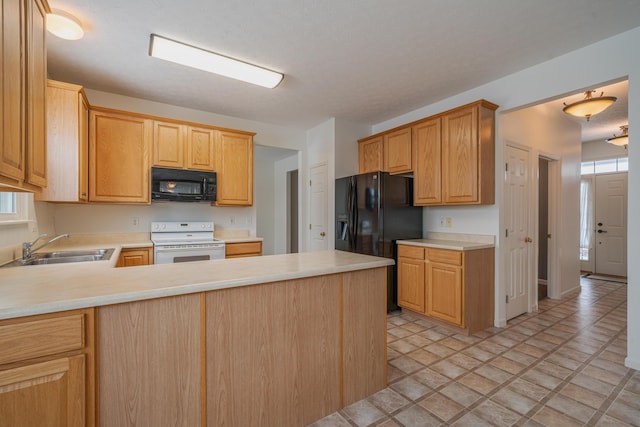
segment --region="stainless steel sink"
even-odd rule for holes
[[[113,248],[108,249],[83,250],[71,251],[62,251],[50,252],[34,253],[33,258],[43,259],[64,258],[89,257],[98,257],[95,260],[109,259],[114,250]]]
[[[71,251],[39,252],[32,255],[30,259],[24,262],[21,260],[17,260],[3,266],[3,267],[54,264],[73,263],[93,261],[102,261],[110,259],[115,249],[113,247],[108,249],[83,250]]]

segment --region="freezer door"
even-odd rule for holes
[[[357,206],[357,220],[355,244],[357,253],[379,256],[379,242],[381,238],[380,205],[380,172],[363,174],[356,176]]]

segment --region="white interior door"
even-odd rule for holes
[[[530,203],[530,175],[529,171],[530,159],[529,151],[507,145],[506,156],[505,186],[506,238],[506,294],[507,298],[506,307],[506,319],[510,319],[528,311],[532,276],[531,262]]]
[[[595,180],[595,273],[619,276],[627,276],[627,173],[608,174],[596,175]]]
[[[311,175],[310,220],[309,235],[310,247],[310,251],[328,250],[328,246],[327,235],[326,236],[328,222],[327,175],[327,163],[322,163],[311,168]]]

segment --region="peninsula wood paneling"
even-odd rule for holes
[[[343,405],[345,406],[362,399],[386,387],[387,383],[386,328],[386,280],[387,276],[386,267],[342,274],[343,297],[342,306],[343,328]]]
[[[167,298],[101,307],[98,310],[99,333],[98,346],[100,427],[153,426],[176,426],[189,427],[201,425],[201,399],[200,294],[192,294]]]
[[[209,292],[206,297],[207,411],[207,426],[304,426],[341,408],[340,377],[340,275],[329,275],[311,278]],[[362,330],[374,329],[379,332],[386,330],[368,326]],[[366,334],[358,339],[368,341]],[[364,371],[370,369],[365,362]],[[365,301],[371,300],[368,292]],[[384,318],[384,310],[379,314]]]

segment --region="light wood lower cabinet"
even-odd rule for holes
[[[405,309],[442,321],[444,325],[452,327],[459,332],[470,334],[494,326],[494,248],[461,251],[427,248],[408,245],[398,245],[398,304]]]
[[[425,313],[425,262],[424,260],[425,252],[424,248],[411,246],[398,245],[398,266],[397,270],[398,278],[398,305],[421,313]]]
[[[181,296],[102,307],[97,309],[98,331],[98,359],[100,412],[99,421],[101,427],[151,426],[170,425],[188,427],[200,425],[201,413],[201,346],[200,340],[201,322],[201,298],[199,294]]]
[[[93,308],[60,313],[0,321],[0,427],[30,427],[34,426],[71,427],[94,426],[95,415],[94,343]]]
[[[97,309],[98,327],[100,427],[151,425],[194,426],[301,426],[306,425],[386,387],[386,267],[362,271],[328,275],[101,307]]]
[[[340,408],[340,275],[329,275],[315,278],[224,290],[207,294],[207,418],[209,426],[235,425],[240,426],[301,426],[306,425]]]
[[[227,242],[225,245],[225,258],[234,258],[254,256],[262,256],[262,241],[258,241],[256,242]]]
[[[153,264],[153,248],[145,247],[139,248],[123,248],[120,253],[119,258],[117,262],[116,267],[127,267],[148,265]]]

